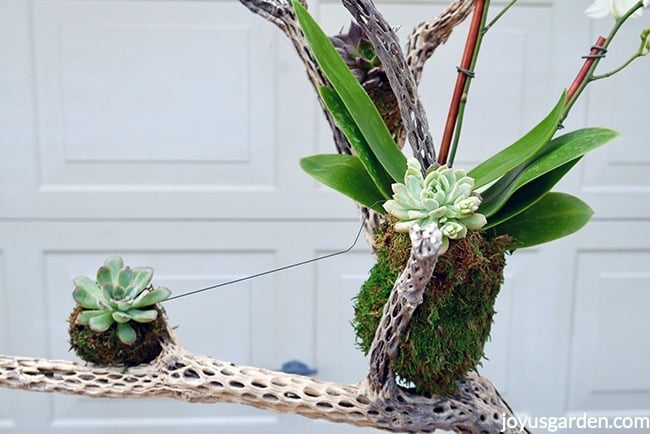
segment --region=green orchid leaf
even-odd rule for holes
[[[555,106],[547,116],[537,125],[526,134],[514,143],[483,162],[468,172],[468,176],[475,178],[475,188],[477,189],[505,175],[537,153],[540,148],[550,141],[556,131],[563,113],[566,102],[566,92],[564,92]]]
[[[318,64],[340,98],[378,160],[394,182],[400,182],[406,170],[406,158],[398,148],[375,105],[335,49],[330,40],[304,7],[298,2],[294,0],[293,4],[296,15],[307,42]]]
[[[516,216],[531,206],[539,200],[557,184],[565,174],[569,172],[581,158],[581,156],[539,177],[523,186],[513,193],[506,203],[493,215],[489,219],[487,224],[483,229],[488,229]]]
[[[117,334],[120,341],[126,345],[132,345],[137,340],[137,335],[135,331],[131,325],[127,323],[118,323],[117,328]]]
[[[82,307],[90,309],[97,309],[101,307],[100,301],[103,297],[102,290],[98,287],[96,283],[86,276],[78,276],[73,281],[75,285],[75,289],[73,291],[73,298]]]
[[[320,182],[349,197],[361,204],[382,214],[386,214],[381,205],[385,199],[358,158],[350,155],[336,154],[321,154],[307,157],[300,160],[300,164],[303,170]]]
[[[333,88],[324,86],[320,88],[321,96],[327,108],[332,115],[341,130],[348,140],[354,152],[361,162],[377,187],[387,200],[392,197],[391,185],[395,182],[386,171],[380,163],[365,139],[363,135],[338,94]]]
[[[88,325],[93,331],[98,332],[103,332],[107,330],[114,322],[111,311],[104,311],[100,313],[93,316],[88,319]]]
[[[130,309],[135,309],[143,307],[151,306],[161,302],[166,299],[171,295],[171,291],[165,287],[158,287],[149,291],[143,291],[133,302]]]
[[[584,155],[617,137],[618,133],[612,130],[603,128],[586,128],[563,135],[552,140],[548,143],[529,161],[516,168],[496,182],[482,193],[483,200],[479,212],[489,217],[495,214],[508,200],[512,194],[523,186],[535,179]]]
[[[510,249],[530,247],[558,239],[569,235],[581,229],[590,219],[594,212],[585,202],[574,196],[562,193],[549,192],[533,205],[513,218],[505,221],[492,229],[498,234],[507,234],[513,238],[513,242],[509,245]]]

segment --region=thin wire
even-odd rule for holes
[[[352,244],[346,249],[318,257],[298,262],[273,269],[240,278],[214,285],[191,291],[171,297],[170,297],[163,302],[165,302],[219,288],[244,281],[274,273],[297,267],[336,256],[347,253],[355,247],[359,239],[368,216],[365,216],[361,223],[358,231]]]

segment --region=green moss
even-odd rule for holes
[[[414,383],[419,393],[434,394],[451,394],[455,392],[455,381],[477,367],[483,356],[483,347],[489,336],[494,310],[493,306],[503,280],[503,271],[505,264],[505,246],[508,241],[507,237],[487,238],[481,233],[471,231],[465,239],[452,241],[449,249],[438,261],[433,277],[424,294],[424,301],[416,310],[403,340],[393,367],[395,374],[403,380]],[[377,262],[355,300],[355,317],[353,322],[359,347],[367,354],[369,350],[385,304],[395,281],[405,266],[410,250],[408,235],[395,233],[392,229],[388,229],[377,238]]]
[[[121,342],[117,335],[117,324],[115,323],[105,332],[95,332],[85,325],[76,324],[77,315],[84,309],[78,305],[73,311],[68,319],[70,343],[71,347],[81,359],[88,362],[105,366],[133,366],[143,363],[149,363],[157,357],[162,350],[160,342],[162,337],[167,336],[167,329],[163,310],[156,306],[155,308],[158,312],[158,317],[155,321],[148,323],[131,323],[137,335],[136,341],[131,345],[127,345]]]

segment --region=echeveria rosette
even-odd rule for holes
[[[149,268],[135,268],[125,267],[121,257],[111,257],[105,261],[104,265],[98,269],[96,282],[85,276],[80,276],[74,279],[75,288],[73,292],[73,297],[80,306],[86,309],[79,313],[76,320],[78,324],[89,326],[94,332],[104,332],[117,322],[117,334],[121,342],[127,345],[133,344],[137,338],[135,330],[128,322],[148,323],[157,319],[158,313],[154,306],[169,297],[171,293],[169,289],[162,287],[153,288],[150,284],[153,274],[153,270]]]
[[[441,253],[445,252],[449,245],[449,239],[460,239],[465,237],[468,230],[477,230],[483,227],[487,222],[485,216],[477,212],[481,201],[480,196],[473,191],[474,179],[468,176],[464,170],[441,166],[428,172],[425,178],[422,174],[421,167],[417,160],[409,159],[403,183],[396,183],[392,185],[393,199],[386,201],[383,206],[387,212],[398,219],[394,229],[399,232],[408,232],[411,227],[417,224],[423,227],[433,223],[439,227],[443,235]]]

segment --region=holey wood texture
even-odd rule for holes
[[[166,397],[192,402],[213,403],[224,402],[242,404],[273,411],[397,432],[432,432],[437,429],[480,434],[521,432],[520,427],[512,428],[513,412],[489,380],[473,372],[458,380],[458,391],[452,396],[422,396],[398,384],[391,370],[391,365],[412,314],[421,302],[422,292],[429,281],[438,256],[440,233],[437,227],[412,228],[411,235],[412,249],[406,266],[392,289],[372,345],[368,375],[355,384],[335,384],[307,377],[242,366],[193,353],[185,349],[170,328],[162,339],[162,352],[149,364],[126,368],[112,368],[31,357],[0,356],[0,387],[30,391],[70,394],[93,398],[143,398]],[[468,16],[473,0],[454,0],[439,17],[417,26],[409,40],[407,53],[402,53],[392,29],[370,1],[362,0],[358,2],[345,0],[345,4],[372,40],[398,100],[403,125],[415,155],[422,161],[424,167],[435,160],[433,145],[417,90],[422,68],[437,46],[445,41],[455,26]],[[246,7],[279,27],[291,41],[307,71],[307,75],[314,87],[326,84],[326,80],[313,59],[297,23],[289,0],[241,0]],[[327,113],[338,153],[351,153],[349,145]],[[369,219],[368,235],[372,233],[376,219]]]
[[[169,397],[191,402],[213,403],[220,402],[243,404],[274,411],[398,432],[432,432],[436,429],[452,430],[461,433],[477,433],[520,432],[504,430],[504,418],[514,417],[509,407],[489,381],[473,373],[459,381],[459,391],[452,397],[427,397],[416,395],[397,385],[390,373],[390,363],[409,315],[421,300],[421,293],[429,280],[438,255],[440,233],[437,227],[414,228],[410,231],[413,246],[408,264],[393,289],[373,346],[368,377],[355,384],[336,384],[302,376],[237,365],[186,351],[170,329],[162,342],[162,352],[152,363],[131,368],[86,366],[72,362],[23,357],[0,356],[0,387],[32,391],[71,394],[95,398],[140,398]]]

